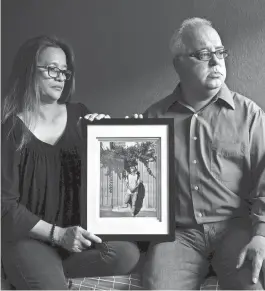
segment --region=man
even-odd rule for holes
[[[173,35],[170,45],[174,59],[173,63],[180,80],[179,84],[171,95],[153,105],[143,115],[150,118],[174,118],[175,130],[176,199],[175,220],[176,224],[175,241],[156,244],[152,244],[149,248],[143,276],[143,284],[146,289],[198,289],[203,281],[211,264],[217,275],[222,289],[263,289],[265,278],[265,136],[265,113],[253,102],[237,93],[230,91],[224,82],[226,77],[225,59],[228,55],[217,32],[206,19],[193,18],[184,21],[178,31]]]
[[[124,201],[124,206],[122,207],[128,207],[128,204],[131,200],[131,213],[134,218],[136,215],[135,209],[138,193],[138,189],[140,182],[140,174],[138,171],[136,166],[130,166],[129,171],[130,171],[127,176],[126,178],[126,182],[127,192]]]

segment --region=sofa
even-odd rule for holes
[[[67,284],[69,290],[127,290],[143,290],[141,283],[141,271],[144,260],[145,252],[141,252],[141,257],[139,262],[135,269],[132,273],[128,275],[116,276],[94,277],[76,278],[67,278]],[[201,286],[199,290],[221,290],[216,277],[212,270],[209,270],[209,274]],[[1,290],[15,290],[9,283],[5,275],[3,269],[1,271]]]
[[[67,279],[69,290],[142,290],[141,281],[141,277],[139,273],[132,273],[134,274],[120,276],[98,277],[94,277],[89,278],[87,277],[83,278]],[[220,290],[216,276],[211,276],[206,278],[201,286],[200,290]],[[1,277],[1,290],[15,290],[9,283],[7,278]]]

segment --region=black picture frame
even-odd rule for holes
[[[84,120],[83,126],[85,141],[84,154],[82,158],[80,210],[81,214],[81,226],[99,236],[104,241],[118,240],[135,241],[173,241],[175,236],[175,177],[174,154],[174,122],[173,118],[127,119],[114,118],[91,121]],[[126,179],[125,166],[127,162],[127,169],[131,164],[131,150],[137,157],[136,169],[141,179],[141,168],[143,179],[139,180],[145,190],[140,193],[140,185],[138,189],[136,203],[141,193],[145,193],[142,200],[148,207],[143,206],[135,217],[131,216],[121,206],[121,198],[124,194],[124,187],[122,193],[120,184],[125,182],[117,180],[116,190],[105,182],[107,175],[119,175],[119,179]],[[147,156],[148,163],[142,158],[141,154],[147,147],[151,158],[156,176],[150,169],[150,160]],[[124,159],[122,174],[118,163]],[[112,200],[109,210],[107,200],[110,194]],[[146,171],[153,177],[147,180]],[[151,200],[145,201],[147,192]],[[128,211],[132,213],[132,209],[128,207]],[[120,149],[123,154],[117,153]],[[152,208],[152,203],[156,206]]]

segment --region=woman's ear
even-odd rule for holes
[[[179,58],[178,57],[174,57],[173,61],[173,65],[175,69],[176,72],[178,72],[179,60]]]

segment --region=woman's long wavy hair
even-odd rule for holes
[[[72,76],[70,80],[66,81],[62,94],[58,102],[62,104],[70,100],[75,88],[75,76],[74,55],[72,49],[67,44],[55,37],[45,36],[39,36],[27,40],[19,49],[15,57],[11,73],[7,84],[6,93],[3,101],[2,110],[2,124],[9,118],[12,118],[12,127],[10,131],[11,132],[17,121],[17,114],[21,115],[26,127],[23,127],[22,137],[17,149],[22,149],[30,140],[30,133],[28,129],[32,129],[34,127],[40,106],[40,91],[36,79],[36,67],[40,53],[47,47],[61,48],[64,52],[66,56],[67,64],[68,69],[72,71]]]

